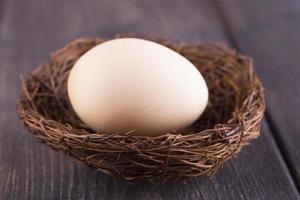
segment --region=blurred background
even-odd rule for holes
[[[300,124],[300,86],[299,81],[300,69],[299,65],[300,53],[300,0],[295,0],[228,0],[224,1],[218,0],[150,0],[88,0],[84,1],[74,0],[53,1],[41,0],[0,0],[0,199],[299,199],[300,177]],[[242,151],[237,158],[228,161],[220,171],[211,179],[203,177],[181,181],[171,181],[160,187],[146,183],[128,183],[116,180],[76,162],[38,142],[21,127],[15,111],[15,107],[20,89],[20,74],[28,75],[34,68],[48,60],[51,53],[69,41],[81,37],[101,37],[110,38],[118,33],[137,33],[166,38],[171,40],[189,43],[222,42],[253,58],[256,71],[264,83],[266,96],[267,108],[260,137]]]

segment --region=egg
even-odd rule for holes
[[[146,136],[155,136],[182,129],[192,124],[202,114],[206,107],[208,102],[208,90],[205,81],[200,73],[194,65],[188,60],[176,52],[160,44],[147,40],[132,38],[122,38],[107,41],[92,48],[79,58],[71,70],[68,80],[67,86],[69,99],[74,110],[81,120],[94,130],[105,134],[133,132],[132,134]]]

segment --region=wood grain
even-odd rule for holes
[[[221,9],[226,19],[230,34],[239,49],[245,53],[250,55],[254,58],[257,68],[259,74],[263,80],[266,88],[266,96],[268,113],[267,114],[267,119],[270,123],[276,139],[279,146],[295,179],[295,181],[300,190],[300,150],[299,146],[300,136],[300,87],[299,80],[300,70],[299,66],[300,50],[299,39],[300,41],[300,2],[295,0],[289,0],[245,1],[231,0],[226,2],[219,1]],[[230,12],[233,10],[237,12]]]
[[[66,42],[77,37],[88,36],[96,36],[109,37],[118,32],[136,32],[162,36],[170,39],[190,42],[213,41],[227,41],[222,25],[210,1],[189,0],[184,2],[179,0],[167,1],[142,1],[118,0],[114,1],[104,0],[99,1],[91,0],[82,3],[71,1],[53,1],[29,0],[25,1],[7,0],[3,3],[5,9],[0,20],[0,134],[0,199],[181,199],[300,199],[298,194],[266,123],[263,124],[262,136],[241,152],[238,157],[226,163],[221,171],[213,179],[203,178],[190,179],[183,182],[178,180],[168,182],[160,187],[145,182],[129,183],[118,181],[78,163],[38,142],[22,129],[18,121],[15,110],[15,104],[20,88],[19,73],[27,74],[37,66],[47,60],[50,53],[60,47]]]

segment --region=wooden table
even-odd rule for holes
[[[284,199],[299,200],[300,178],[300,59],[300,0],[213,0],[143,0],[88,0],[84,1],[32,0],[0,0],[0,199],[144,199]],[[219,41],[227,44],[254,58],[255,69],[264,83],[266,95],[267,109],[260,137],[247,147],[235,158],[227,162],[213,178],[196,178],[183,181],[170,181],[163,185],[158,186],[147,183],[128,183],[115,180],[103,174],[76,162],[38,142],[21,127],[16,114],[15,107],[20,88],[19,74],[28,74],[38,65],[47,61],[51,52],[61,47],[67,42],[78,37],[91,36],[112,37],[115,33],[134,32],[161,36],[169,39],[191,43]]]

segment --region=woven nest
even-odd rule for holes
[[[26,81],[22,80],[23,84],[20,97],[17,104],[17,109],[20,119],[28,130],[44,143],[111,176],[127,180],[140,179],[145,179],[156,182],[160,182],[172,177],[194,177],[202,175],[212,176],[222,164],[238,152],[253,139],[259,135],[261,122],[265,108],[262,84],[254,72],[251,59],[222,45],[214,44],[189,45],[174,43],[163,40],[154,40],[178,52],[192,62],[202,74],[207,83],[210,95],[208,107],[202,116],[194,124],[183,131],[175,133],[166,133],[157,137],[134,136],[129,133],[102,134],[91,130],[76,116],[70,105],[66,89],[66,85],[69,72],[78,58],[92,47],[106,40],[99,38],[83,38],[71,42],[53,54],[49,62],[34,70]]]

